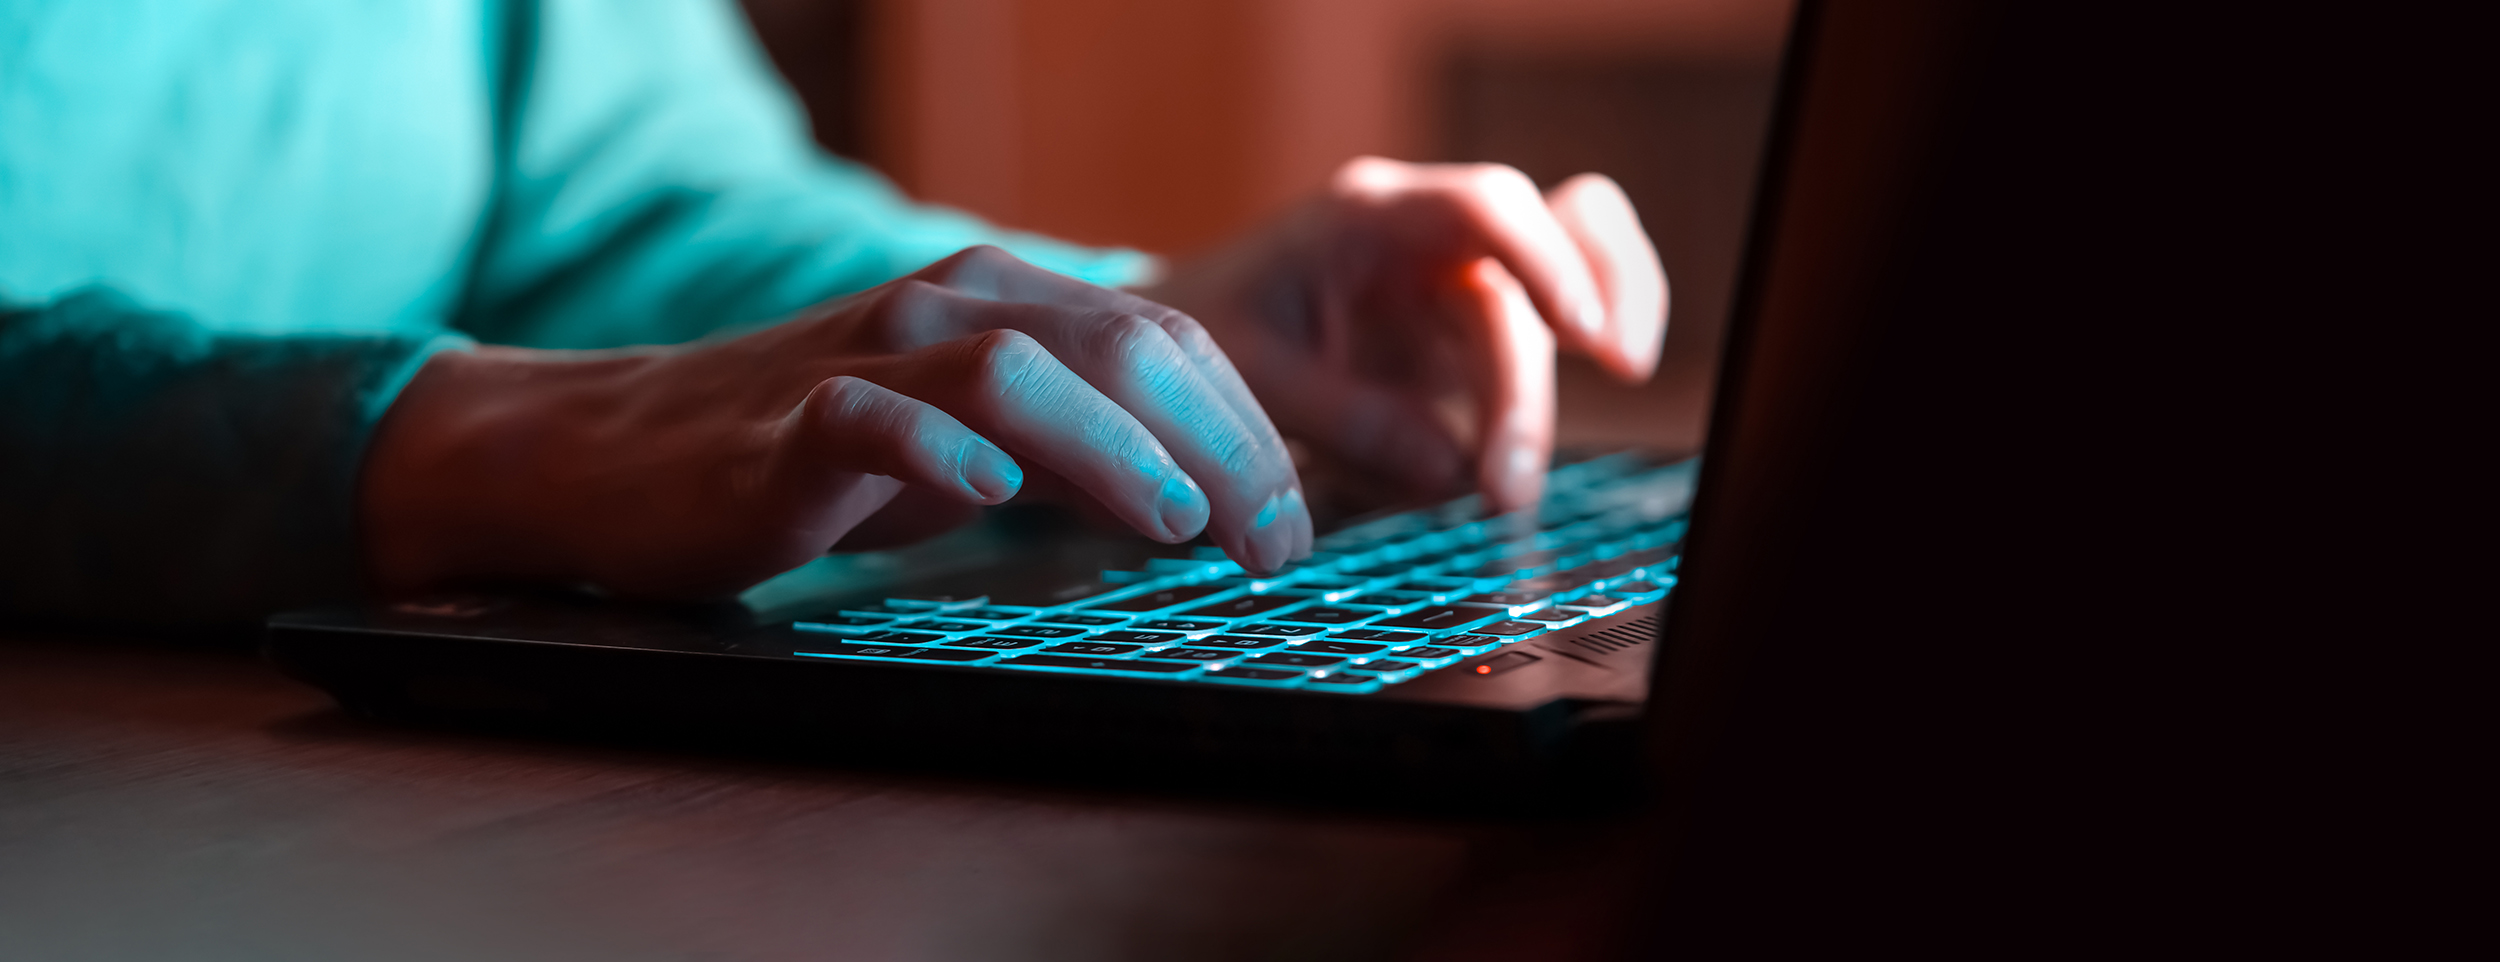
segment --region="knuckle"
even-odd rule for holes
[[[813,393],[821,404],[837,414],[847,411],[857,404],[862,394],[875,386],[860,378],[848,375],[840,375],[821,381]]]
[[[1411,178],[1412,165],[1380,157],[1367,155],[1354,158],[1340,165],[1332,177],[1331,184],[1334,191],[1341,194],[1364,195],[1375,194],[1391,190]]]
[[[1477,163],[1469,166],[1466,176],[1467,181],[1476,188],[1499,192],[1513,192],[1522,188],[1533,189],[1533,181],[1515,167],[1500,163]]]
[[[962,249],[936,262],[922,273],[948,288],[963,289],[980,289],[992,286],[993,280],[1010,266],[1021,262],[1004,250],[992,244],[977,244]]]
[[[1264,473],[1258,470],[1267,453],[1265,446],[1252,437],[1236,432],[1227,432],[1207,442],[1207,455],[1215,462],[1218,472],[1224,476],[1240,478],[1252,478]]]
[[[907,278],[887,286],[870,325],[886,348],[895,349],[916,346],[921,339],[921,332],[935,312],[943,309],[945,304],[944,289],[923,279]]]
[[[828,442],[854,452],[879,473],[894,474],[912,459],[921,439],[928,436],[933,409],[866,380],[845,374],[823,381],[811,399],[822,398],[824,407],[819,420]]]
[[[822,419],[829,429],[842,433],[853,433],[869,427],[882,405],[884,390],[872,383],[857,377],[845,375],[828,379],[820,384],[815,396],[822,398]]]
[[[1517,169],[1506,164],[1489,163],[1471,165],[1461,181],[1461,190],[1468,202],[1487,210],[1514,209],[1522,203],[1542,204],[1542,200],[1534,181]]]
[[[1161,326],[1137,314],[1119,314],[1108,317],[1094,328],[1089,345],[1099,357],[1132,372],[1154,366],[1164,359],[1171,339]]]
[[[964,248],[935,261],[915,274],[941,284],[946,283],[974,256],[974,248]]]
[[[1189,315],[1177,312],[1169,312],[1157,322],[1166,335],[1188,356],[1202,359],[1219,352],[1212,336],[1201,323]]]
[[[888,292],[884,304],[891,310],[910,313],[938,299],[944,290],[940,286],[920,278],[907,278],[888,286]]]
[[[970,380],[986,395],[1001,395],[1013,391],[1034,370],[1036,358],[1044,352],[1040,344],[1028,335],[1015,330],[997,329],[977,335],[968,354]]]

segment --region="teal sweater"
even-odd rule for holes
[[[354,494],[364,446],[375,422],[430,353],[481,342],[570,349],[683,341],[887,281],[972,243],[997,243],[1040,265],[1107,285],[1137,280],[1147,260],[1003,231],[956,212],[911,204],[872,172],[816,151],[797,108],[724,0],[0,0],[0,616],[181,622],[246,619],[281,607],[356,597],[362,582]]]

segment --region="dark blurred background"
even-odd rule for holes
[[[965,208],[1005,224],[1087,242],[1128,245],[1180,257],[1262,220],[1316,187],[1339,162],[1365,152],[1406,159],[1509,162],[1546,185],[1588,169],[1617,178],[1638,206],[1673,280],[1673,320],[1662,374],[1646,388],[1623,388],[1570,361],[1562,376],[1563,442],[1698,446],[1711,368],[1728,302],[1789,8],[1788,0],[743,0],[767,50],[807,103],[819,140],[834,152],[875,165],[919,198]]]

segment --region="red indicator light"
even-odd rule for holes
[[[1489,665],[1479,665],[1474,668],[1477,674],[1490,674],[1491,670]]]

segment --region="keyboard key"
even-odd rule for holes
[[[1399,586],[1399,590],[1424,594],[1434,601],[1448,600],[1451,596],[1472,593],[1476,587],[1476,582],[1471,581],[1420,581],[1410,582]]]
[[[1044,643],[1042,639],[1032,638],[1016,638],[992,636],[977,636],[958,639],[943,643],[949,647],[996,649],[1016,649],[1030,647]]]
[[[886,645],[854,644],[828,645],[826,651],[801,651],[794,654],[816,657],[865,657],[906,658],[916,656],[927,650],[922,648]]]
[[[1550,597],[1549,593],[1512,590],[1472,595],[1459,604],[1463,607],[1493,608],[1499,614],[1515,617],[1530,611],[1545,607]]]
[[[1164,662],[1140,660],[1114,660],[1074,657],[1046,654],[1034,654],[1005,658],[993,664],[1002,667],[1077,669],[1096,671],[1159,674],[1174,674],[1198,670],[1202,666],[1193,662]]]
[[[1419,632],[1386,630],[1367,628],[1338,630],[1330,635],[1334,638],[1365,641],[1376,641],[1391,644],[1410,644],[1423,641],[1427,636]]]
[[[1308,674],[1304,671],[1283,669],[1234,667],[1220,670],[1211,669],[1200,679],[1208,681],[1277,682],[1301,679]]]
[[[1521,592],[1543,592],[1547,595],[1557,595],[1598,580],[1598,573],[1588,567],[1580,567],[1580,570],[1573,570],[1543,577],[1532,577],[1524,582],[1514,582],[1510,587]]]
[[[1615,586],[1613,590],[1617,594],[1637,596],[1659,592],[1663,590],[1659,585],[1645,581],[1636,581]]]
[[[1330,607],[1312,607],[1276,617],[1276,621],[1327,624],[1347,624],[1363,620],[1379,613],[1378,611]]]
[[[1233,659],[1241,656],[1241,651],[1188,647],[1165,648],[1154,653],[1154,657],[1161,659],[1172,659],[1198,661],[1216,661]]]
[[[1008,621],[1022,618],[1030,612],[987,607],[947,612],[948,617],[994,621]]]
[[[1516,615],[1518,619],[1548,623],[1571,622],[1584,617],[1584,613],[1556,608],[1545,608]]]
[[[835,616],[821,618],[811,621],[802,621],[794,622],[792,627],[798,630],[817,631],[825,631],[846,628],[870,626],[889,623],[894,619],[878,617],[850,616]]]
[[[1139,670],[1144,670],[1162,674],[1169,674],[1208,667],[1195,660],[1168,660],[1160,658],[1161,652],[1152,652],[1157,657],[1130,659],[1111,663],[1115,666],[1146,666]]]
[[[1095,580],[1089,580],[1073,583],[1063,583],[1035,589],[1011,589],[1004,591],[994,591],[990,600],[994,604],[1043,608],[1076,603],[1084,599],[1108,593],[1124,586]]]
[[[1546,626],[1531,622],[1506,620],[1470,629],[1472,632],[1505,637],[1516,637],[1544,630]]]
[[[1502,612],[1492,609],[1438,606],[1421,609],[1399,617],[1380,620],[1372,624],[1377,627],[1405,628],[1438,631],[1461,627],[1488,618],[1499,616]]]
[[[1190,585],[1165,589],[1099,605],[1089,606],[1088,611],[1111,611],[1144,612],[1169,607],[1198,599],[1228,589],[1218,585]]]
[[[1181,613],[1183,617],[1230,619],[1255,616],[1278,608],[1308,600],[1308,595],[1284,593],[1263,595],[1248,595],[1225,602],[1195,608]]]
[[[1466,652],[1458,648],[1431,646],[1403,650],[1396,653],[1401,657],[1431,660],[1436,660],[1461,655]]]
[[[956,633],[987,630],[991,626],[985,623],[948,621],[925,620],[901,624],[897,628],[923,631],[945,633]]]
[[[1509,640],[1500,637],[1481,635],[1458,635],[1440,639],[1438,647],[1456,648],[1466,655],[1476,655],[1500,646]],[[1400,654],[1413,654],[1410,650]]]
[[[1615,607],[1624,603],[1623,599],[1601,594],[1584,596],[1570,601],[1558,603],[1560,607],[1587,609],[1594,611]]]
[[[1278,665],[1310,668],[1325,667],[1344,663],[1347,658],[1336,656],[1303,654],[1292,651],[1266,653],[1246,659],[1241,664],[1248,665]]]
[[[1157,619],[1135,623],[1131,628],[1185,632],[1209,631],[1223,627],[1223,621],[1197,621],[1178,619]]]
[[[1331,691],[1344,691],[1354,693],[1368,692],[1385,686],[1384,680],[1376,676],[1338,672],[1312,677],[1307,683],[1308,687]]]
[[[1347,604],[1371,606],[1385,608],[1399,608],[1428,600],[1429,596],[1424,594],[1384,593],[1367,594],[1345,600]]]
[[[1239,634],[1281,636],[1299,636],[1317,634],[1324,630],[1321,626],[1313,625],[1266,623],[1258,623],[1237,627],[1234,631]]]
[[[1386,646],[1375,644],[1369,644],[1324,640],[1303,643],[1295,646],[1291,650],[1297,652],[1311,652],[1353,655],[1368,655],[1386,650]]]
[[[827,645],[824,651],[798,651],[796,655],[825,658],[868,658],[950,662],[978,661],[991,657],[991,653],[978,651],[960,651],[944,649],[865,644]]]
[[[1129,619],[1123,616],[1107,616],[1061,613],[1036,616],[1032,621],[1073,625],[1096,626],[1117,624]]]
[[[1255,649],[1270,648],[1285,644],[1286,639],[1282,637],[1252,637],[1232,635],[1218,635],[1196,640],[1190,643],[1194,646],[1239,649]]]
[[[941,640],[942,635],[886,630],[877,630],[851,636],[859,641],[883,642],[901,644],[921,644]]]
[[[1352,669],[1385,673],[1393,673],[1409,671],[1422,667],[1422,663],[1416,661],[1393,659],[1373,659],[1348,667]]]
[[[1059,638],[1070,637],[1085,634],[1082,628],[1034,624],[1020,624],[997,628],[995,633],[1040,638]]]
[[[1117,644],[1108,644],[1091,641],[1081,641],[1057,644],[1041,650],[1046,652],[1064,654],[1101,655],[1105,656],[1127,654],[1140,650],[1144,646]]]
[[[1589,566],[1600,577],[1610,577],[1662,564],[1673,557],[1673,551],[1663,548],[1636,551]]]
[[[961,662],[979,661],[991,657],[989,653],[980,651],[956,651],[943,648],[921,648],[916,650],[922,653],[913,658],[918,661]]]
[[[1528,577],[1550,571],[1558,555],[1551,551],[1535,551],[1487,562],[1469,572],[1474,576],[1489,578],[1515,578]]]
[[[1174,633],[1128,630],[1124,629],[1100,632],[1089,636],[1089,640],[1101,642],[1117,642],[1147,644],[1164,643],[1180,639],[1182,635]]]

